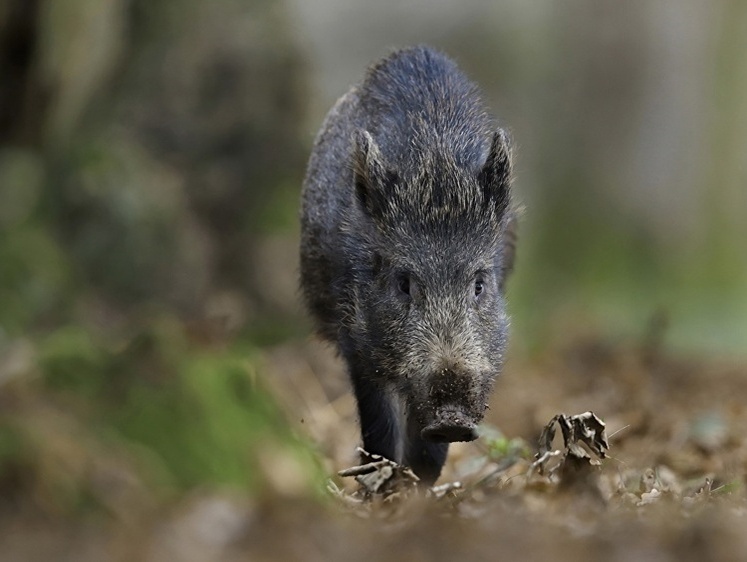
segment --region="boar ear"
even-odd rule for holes
[[[383,163],[381,154],[377,144],[368,131],[364,130],[359,130],[354,133],[353,140],[354,144],[353,151],[353,167],[355,194],[363,210],[371,216],[379,216],[383,211],[387,202],[386,191],[387,185],[393,181],[394,174],[386,169]]]
[[[511,159],[510,148],[507,134],[502,129],[498,129],[493,135],[487,159],[479,175],[479,180],[484,192],[485,202],[495,205],[498,217],[502,216],[508,208],[510,197],[511,165]]]
[[[512,208],[507,211],[503,221],[503,228],[501,238],[500,250],[501,258],[501,274],[499,286],[500,292],[505,292],[507,280],[514,267],[518,234],[519,210]]]

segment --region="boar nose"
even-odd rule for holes
[[[446,442],[471,441],[477,438],[477,427],[475,423],[467,418],[462,412],[453,410],[439,412],[435,420],[421,431],[421,436],[424,440],[436,442]]]

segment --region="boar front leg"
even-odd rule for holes
[[[351,377],[357,403],[363,447],[366,452],[383,456],[396,462],[401,462],[402,439],[398,415],[393,398],[381,385],[367,377],[366,373],[356,370],[354,365],[351,369]]]
[[[421,430],[420,426],[412,422],[408,422],[407,440],[404,457],[404,463],[410,467],[425,485],[432,485],[439,477],[447,456],[449,445],[447,442],[441,442],[425,441],[421,436]]]

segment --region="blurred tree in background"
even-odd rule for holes
[[[211,483],[258,490],[278,459],[297,468],[297,488],[302,492],[316,473],[306,445],[294,435],[256,372],[254,344],[266,325],[295,326],[293,307],[273,307],[264,288],[272,280],[259,273],[255,258],[262,240],[278,228],[294,228],[296,199],[303,171],[305,143],[298,133],[306,111],[305,64],[288,30],[285,8],[275,1],[118,0],[10,0],[0,5],[0,383],[4,399],[0,410],[0,480],[5,498],[29,498],[47,510],[77,508],[91,503],[117,509],[110,480],[123,488],[125,497],[145,500],[137,489],[155,485],[164,493]]]
[[[218,5],[188,0],[177,2],[144,2],[124,0],[53,2],[16,0],[4,4],[2,19],[3,40],[2,125],[2,221],[7,232],[2,290],[11,306],[2,308],[2,325],[18,334],[44,320],[53,322],[72,318],[92,320],[99,314],[108,315],[104,325],[118,316],[132,316],[132,308],[152,303],[200,319],[212,297],[228,290],[238,310],[264,305],[251,260],[257,234],[274,227],[284,213],[292,216],[303,167],[304,146],[298,133],[305,109],[303,62],[286,29],[283,11],[276,2],[223,1]]]

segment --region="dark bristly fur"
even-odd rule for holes
[[[364,449],[411,466],[424,482],[431,483],[439,477],[450,441],[475,439],[475,425],[482,419],[493,381],[502,368],[508,325],[504,297],[505,278],[512,268],[515,239],[515,214],[510,205],[510,152],[506,134],[495,126],[483,103],[478,90],[448,57],[425,46],[399,50],[371,67],[362,82],[340,98],[325,119],[310,158],[303,193],[301,259],[301,288],[321,336],[335,343],[347,363],[358,406]]]

